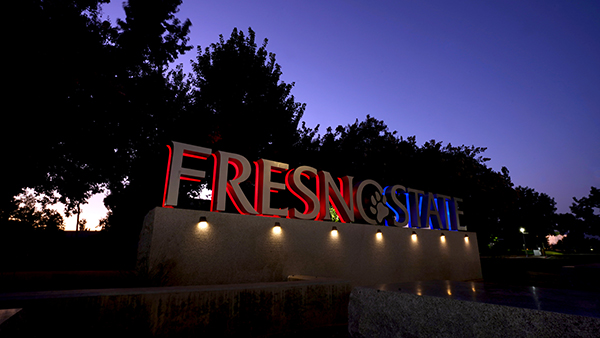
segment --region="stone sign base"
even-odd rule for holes
[[[348,280],[355,286],[411,281],[442,280],[464,281],[482,278],[480,261],[475,233],[440,230],[416,229],[278,218],[167,208],[155,208],[146,217],[140,240],[138,259],[138,269],[156,281],[156,285],[197,285],[272,282],[284,281],[289,275],[304,275]],[[201,216],[207,223],[199,224]]]

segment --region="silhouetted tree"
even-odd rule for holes
[[[18,271],[34,267],[39,268],[49,262],[62,258],[55,248],[59,246],[60,239],[64,236],[64,220],[60,213],[44,205],[44,199],[30,191],[26,191],[14,198],[16,208],[9,212],[8,218],[0,223],[0,255],[1,259],[0,272],[9,271]]]
[[[522,235],[519,231],[521,227],[525,229],[527,233],[527,244],[530,249],[534,248],[547,246],[547,235],[553,235],[557,229],[557,220],[555,203],[554,199],[543,193],[540,193],[531,188],[519,186],[515,188],[516,198],[508,214],[503,219],[504,232],[503,236],[505,240],[509,240],[514,244],[514,248],[522,248]]]
[[[384,122],[367,115],[365,121],[358,122],[358,118],[353,124],[345,126],[337,126],[334,131],[330,126],[320,140],[320,148],[306,160],[310,162],[315,162],[320,164],[315,166],[331,172],[336,175],[352,175],[358,179],[375,178],[369,175],[376,175],[378,181],[391,183],[393,178],[398,183],[398,179],[403,176],[405,168],[402,163],[415,156],[417,147],[414,138],[404,140],[395,136],[395,132],[390,132]]]
[[[600,235],[600,189],[591,186],[589,195],[587,197],[583,197],[579,199],[573,198],[574,202],[570,208],[571,211],[578,220],[582,221],[583,231],[590,235]]]
[[[106,68],[109,46],[107,42],[114,31],[99,19],[100,5],[108,1],[81,0],[77,1],[28,1],[18,2],[19,12],[27,14],[27,24],[17,31],[18,39],[11,49],[19,53],[19,57],[14,58],[12,68],[19,72],[11,73],[8,99],[13,103],[6,108],[11,117],[11,126],[1,132],[2,144],[12,144],[7,149],[6,157],[12,162],[4,167],[10,180],[6,180],[0,196],[4,209],[12,197],[20,193],[22,188],[33,187],[40,191],[58,190],[67,210],[72,210],[77,202],[87,199],[91,193],[99,190],[101,180],[96,169],[99,162],[93,160],[102,156],[91,145],[98,143],[94,136],[101,137],[98,132],[87,133],[99,108],[105,106],[100,99],[109,94],[114,87],[110,84],[114,77]]]
[[[583,222],[570,213],[562,213],[556,215],[556,221],[557,231],[561,234],[566,234],[566,237],[561,240],[555,247],[556,249],[570,251],[575,251],[579,250],[585,246],[585,233],[583,227]]]
[[[182,22],[174,16],[181,1],[177,0],[166,1],[154,0],[152,1],[128,1],[124,6],[127,17],[123,20],[118,20],[118,35],[115,40],[117,52],[123,62],[124,76],[121,91],[125,102],[117,107],[104,123],[110,126],[107,130],[110,136],[114,159],[110,166],[112,170],[104,173],[109,194],[105,200],[105,204],[109,210],[109,215],[103,223],[103,228],[131,241],[131,249],[134,250],[144,216],[154,207],[161,205],[168,151],[165,146],[172,138],[174,121],[179,119],[187,103],[181,68],[168,72],[167,65],[192,47],[187,45],[190,21]]]
[[[450,144],[443,146],[441,142],[436,142],[432,140],[423,144],[413,162],[411,174],[418,182],[416,186],[428,191],[432,191],[462,198],[463,202],[461,207],[465,213],[461,223],[467,226],[469,231],[476,231],[481,248],[486,248],[492,237],[499,237],[502,227],[502,221],[514,199],[514,192],[508,169],[504,167],[498,173],[485,165],[490,160],[482,155],[487,148],[471,146],[454,146]]]
[[[183,23],[174,15],[179,11],[178,7],[182,4],[182,0],[128,0],[124,5],[126,19],[118,19],[119,33],[117,40],[117,45],[123,58],[131,73],[148,75],[154,73],[158,73],[160,77],[164,74],[169,63],[173,62],[179,56],[194,47],[186,44],[189,40],[188,36],[191,23],[187,18]]]
[[[64,230],[64,221],[60,213],[55,210],[47,208],[47,206],[42,204],[38,206],[38,201],[32,192],[25,192],[17,197],[15,200],[19,203],[19,207],[11,213],[10,218],[13,227],[24,229],[33,229],[51,231],[55,231]]]
[[[189,81],[180,69],[172,75],[173,83],[178,89],[177,102],[181,102],[181,112],[169,133],[171,140],[205,146],[214,149],[242,154],[252,161],[263,158],[294,164],[298,159],[297,152],[306,152],[304,146],[311,143],[305,139],[315,136],[313,131],[305,127],[299,130],[298,125],[305,108],[305,104],[297,103],[291,93],[293,86],[280,80],[281,66],[275,62],[275,54],[268,52],[266,38],[259,48],[255,41],[255,33],[249,28],[248,36],[234,28],[230,37],[226,41],[221,34],[219,41],[204,49],[199,47],[196,61],[192,62],[193,72]],[[179,206],[193,208],[207,208],[187,197],[195,195],[193,190],[199,188],[197,184],[186,182],[181,182]],[[243,184],[243,188],[251,194],[253,190],[252,183],[248,181]],[[210,182],[210,177],[205,181]]]
[[[190,143],[210,145],[218,149],[244,154],[250,159],[264,158],[285,161],[290,158],[288,154],[294,150],[300,139],[298,125],[305,108],[305,104],[297,103],[291,93],[294,83],[288,84],[280,80],[281,66],[275,62],[275,54],[267,52],[267,38],[259,48],[255,41],[255,32],[249,27],[247,36],[235,28],[226,42],[221,34],[218,42],[204,49],[198,48],[198,56],[193,64],[194,104],[187,117],[180,120],[178,125],[179,139]]]
[[[87,226],[87,220],[85,219],[80,219],[78,225],[78,230],[81,231],[89,231],[89,228],[85,227]]]
[[[600,241],[593,237],[589,237],[585,235],[597,236],[600,235],[600,189],[591,186],[589,195],[578,199],[573,197],[574,201],[571,206],[571,214],[561,214],[558,222],[561,232],[568,233],[561,246],[561,247],[567,250],[578,252],[589,252],[591,248],[600,249]]]
[[[508,212],[515,196],[508,170],[504,168],[499,172],[495,172],[484,164],[490,159],[483,157],[484,148],[469,146],[454,146],[431,140],[419,147],[414,136],[406,138],[397,137],[395,132],[390,132],[384,122],[367,115],[364,121],[345,126],[339,126],[334,130],[330,127],[324,135],[318,138],[319,148],[306,160],[315,163],[316,167],[329,171],[336,175],[353,175],[357,181],[364,179],[373,179],[383,185],[399,184],[416,189],[463,198],[461,209],[465,212],[462,222],[471,231],[477,231],[481,247],[486,246],[492,236],[501,236],[501,220]]]
[[[179,113],[181,101],[177,85],[168,78],[167,65],[179,55],[193,47],[186,45],[190,24],[189,19],[182,23],[174,16],[182,0],[129,1],[124,4],[127,17],[119,21],[116,27],[101,19],[101,5],[108,2],[104,0],[44,1],[19,1],[20,13],[27,13],[28,25],[18,32],[19,38],[14,49],[22,55],[14,60],[19,73],[12,76],[9,97],[13,104],[8,112],[13,118],[13,125],[1,134],[3,144],[12,144],[6,155],[12,163],[5,167],[9,178],[0,193],[0,228],[8,221],[8,214],[16,208],[12,198],[27,186],[46,193],[65,204],[67,213],[72,212],[94,193],[108,189],[109,197],[105,202],[112,212],[109,224],[126,231],[130,240],[137,237],[143,216],[153,206],[159,205],[166,160],[164,146],[170,137],[166,135]]]

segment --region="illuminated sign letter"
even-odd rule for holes
[[[401,197],[403,201],[406,201],[406,195],[405,197],[406,188],[401,185],[395,185],[393,186],[389,186],[384,189],[384,194],[386,197],[388,207],[394,212],[396,216],[395,218],[396,226],[403,227],[407,225],[409,221],[409,214],[405,205],[398,199],[397,192],[400,191]],[[404,218],[402,222],[400,222],[400,216],[399,212],[402,212]]]
[[[251,166],[248,160],[243,156],[236,154],[218,151],[213,154],[215,158],[214,162],[213,187],[211,205],[211,211],[224,211],[226,206],[226,198],[225,191],[235,206],[239,213],[244,214],[256,215],[257,213],[250,203],[241,189],[239,184],[243,182],[250,176],[251,170]],[[236,173],[233,179],[228,180],[228,168],[230,164],[235,168]]]
[[[433,229],[439,229],[442,227],[442,223],[436,200],[433,193],[429,192],[426,194],[424,194],[423,201],[423,206],[427,210],[421,210],[421,217],[422,215],[421,223],[424,227],[428,226]]]
[[[188,168],[182,168],[183,156],[202,159],[207,159],[212,153],[211,149],[175,142],[173,142],[173,150],[168,146],[170,153],[169,163],[167,173],[167,181],[165,184],[165,190],[163,198],[163,207],[171,206],[172,207],[177,206],[179,190],[179,179],[197,181],[205,177],[205,172],[200,170],[196,170]]]
[[[288,208],[288,218],[307,219],[315,219],[320,211],[320,203],[318,197],[300,181],[303,175],[309,179],[317,179],[316,187],[319,188],[317,170],[308,166],[301,166],[296,169],[288,172],[286,176],[286,184],[289,190],[305,204],[304,213],[300,213],[296,208]]]
[[[271,175],[272,171],[281,173],[286,171],[289,167],[288,164],[267,160],[261,159],[255,162],[257,169],[255,176],[256,176],[255,194],[255,208],[259,215],[273,215],[286,217],[288,208],[280,209],[271,208],[270,203],[271,191],[278,192],[286,189],[285,183],[271,182]]]
[[[254,162],[256,167],[253,205],[248,199],[244,190],[251,194],[250,183],[243,184],[252,175],[252,165],[244,156],[232,153],[217,151],[213,153],[211,149],[176,142],[172,142],[173,146],[168,146],[169,156],[162,207],[177,207],[181,180],[201,182],[206,176],[206,172],[202,170],[182,167],[195,167],[183,157],[206,160],[212,155],[214,166],[212,176],[212,194],[210,210],[214,212],[226,211],[228,197],[240,214],[283,217],[307,220],[331,220],[331,208],[335,209],[340,221],[346,223],[358,220],[368,224],[382,224],[394,226],[459,231],[467,231],[467,226],[461,226],[460,218],[464,213],[458,206],[464,201],[459,198],[408,188],[402,185],[391,185],[384,188],[374,180],[364,180],[353,186],[353,176],[334,179],[329,172],[323,171],[304,165],[290,171],[289,164],[263,159]],[[297,202],[280,208],[282,202],[288,202],[289,195],[284,190],[288,190],[304,204],[303,211],[295,208],[301,205]],[[235,168],[235,174],[229,171],[230,167]],[[279,196],[279,201],[271,199]],[[277,207],[271,207],[271,201]]]
[[[450,230],[450,214],[449,209],[447,204],[451,197],[439,194],[435,194],[435,197],[437,201],[438,209],[440,216],[442,220],[442,224],[439,229],[445,229]]]
[[[408,191],[410,199],[409,208],[410,206],[410,228],[419,228],[424,227],[429,228],[428,223],[422,226],[420,218],[421,212],[421,207],[420,202],[421,198],[424,194],[424,191],[408,188]]]
[[[320,220],[329,220],[330,218],[329,208],[331,203],[340,219],[340,221],[346,223],[355,221],[354,220],[352,190],[352,176],[346,176],[339,179],[341,186],[338,190],[337,186],[329,173],[324,171],[319,171],[318,174],[319,179],[318,196],[320,203],[320,210],[317,219]]]
[[[369,217],[366,213],[364,209],[362,193],[366,185],[373,185],[382,196],[383,194],[383,190],[381,186],[377,182],[373,180],[365,180],[354,186],[353,192],[355,197],[354,212],[355,217],[357,217],[368,223],[373,225],[377,225],[378,221]],[[378,208],[378,205],[373,205],[374,208]],[[388,212],[386,210],[386,215]]]
[[[466,231],[468,227],[464,226],[461,226],[459,216],[463,215],[463,211],[459,210],[458,209],[458,203],[463,201],[462,200],[462,199],[454,197],[449,202],[450,206],[450,210],[451,230],[457,230]]]

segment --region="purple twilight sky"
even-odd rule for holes
[[[227,39],[235,26],[246,33],[249,26],[256,32],[258,43],[268,37],[268,51],[275,53],[283,72],[282,81],[296,83],[292,92],[297,102],[308,103],[303,120],[310,128],[320,124],[321,133],[329,126],[346,125],[370,115],[382,120],[404,137],[415,135],[419,145],[431,139],[455,145],[473,145],[487,148],[488,165],[497,171],[506,165],[515,185],[528,186],[555,198],[559,212],[568,212],[573,197],[587,196],[591,186],[600,187],[600,1],[383,1],[241,1],[237,0],[203,1],[184,0],[177,17],[192,20],[190,44],[204,48],[217,41],[220,33]],[[104,14],[113,22],[124,17],[121,1],[104,6]],[[197,53],[191,51],[177,59],[190,72],[190,61]]]

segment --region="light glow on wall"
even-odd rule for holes
[[[351,280],[356,280],[357,285],[375,284],[379,280],[391,283],[402,278],[443,280],[447,278],[454,280],[479,279],[478,261],[469,258],[479,253],[461,241],[466,233],[412,229],[329,222],[302,221],[244,216],[226,213],[156,208],[154,219],[162,222],[158,231],[148,234],[162,236],[171,231],[181,238],[181,242],[162,241],[161,245],[169,245],[177,257],[184,257],[192,272],[189,277],[217,284],[223,278],[232,278],[232,283],[245,282],[247,278],[226,272],[227,267],[221,268],[220,262],[225,258],[241,267],[241,271],[251,271],[264,280],[282,280],[292,271],[298,271],[317,276],[335,274]],[[439,271],[434,271],[425,262],[431,262],[434,267],[445,266]],[[393,259],[402,254],[411,260]],[[415,259],[424,264],[422,268],[414,264]],[[446,294],[447,285],[443,283],[442,294]],[[446,238],[445,243],[440,239],[442,232]],[[153,259],[159,263],[161,257],[157,255]],[[283,265],[288,270],[277,270]],[[478,239],[473,238],[475,246]]]
[[[198,228],[203,230],[208,228],[208,223],[206,217],[202,216],[201,216],[199,220],[198,227]]]
[[[331,232],[331,237],[338,237],[338,232],[337,227],[333,226]]]
[[[277,235],[281,234],[282,230],[281,226],[280,226],[279,222],[276,222],[274,228],[273,226],[272,232]]]

